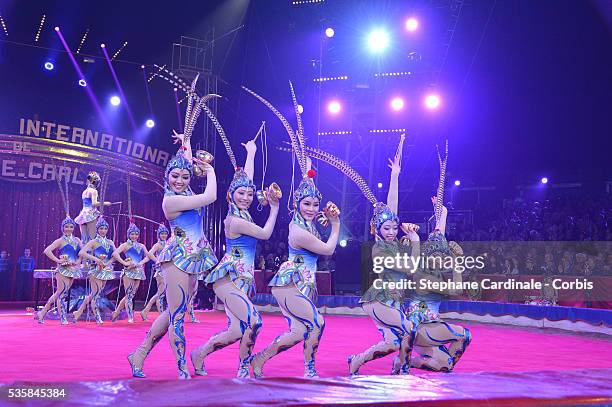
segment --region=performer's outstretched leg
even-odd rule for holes
[[[315,356],[325,324],[323,316],[319,313],[314,303],[300,292],[294,284],[282,287],[273,287],[272,292],[289,324],[290,331],[280,335],[266,348],[254,356],[251,363],[255,377],[261,377],[264,363],[271,358],[281,352],[291,348],[304,339],[305,377],[317,377],[315,366]]]
[[[68,324],[66,304],[64,304],[69,290],[73,282],[73,278],[67,277],[57,272],[55,276],[57,284],[56,290],[47,302],[41,311],[37,312],[37,319],[40,324],[44,324],[44,318],[55,301],[62,325]]]
[[[188,304],[188,312],[190,317],[190,321],[193,323],[197,323],[201,322],[196,318],[194,311],[194,301],[197,294],[199,283],[198,279],[196,278],[194,286],[192,288],[192,294],[190,297]]]
[[[134,319],[133,300],[135,296],[139,286],[141,280],[137,280],[126,278],[128,283],[125,287],[126,293],[126,299],[125,305],[126,311],[128,315],[128,323],[133,323]]]
[[[198,277],[186,273],[170,263],[165,263],[162,267],[164,278],[166,282],[166,294],[169,307],[157,317],[141,345],[132,353],[128,357],[134,377],[145,377],[142,368],[146,357],[167,331],[171,347],[176,359],[179,372],[179,379],[191,379],[187,369],[185,355],[186,343],[184,333],[184,319],[187,308],[187,303],[191,292],[190,287],[194,287],[193,280]]]
[[[403,369],[403,373],[408,373],[409,367],[409,361],[413,344],[412,324],[401,310],[390,307],[377,301],[374,301],[363,304],[363,309],[372,319],[383,336],[383,341],[379,342],[360,354],[350,356],[348,361],[349,363],[349,373],[352,375],[358,374],[359,369],[363,364],[390,354],[400,349],[400,356],[399,361],[404,361],[399,366]]]
[[[148,313],[150,312],[154,303],[156,306],[159,313],[163,312],[162,303],[160,299],[165,290],[165,284],[162,276],[158,274],[155,278],[157,283],[157,290],[156,294],[152,296],[144,308],[141,312],[141,316],[144,322],[147,320]]]
[[[84,299],[80,306],[73,314],[73,322],[76,323],[80,318],[82,314],[87,308],[88,304],[92,303],[92,309],[98,323],[101,323],[101,317],[99,317],[99,312],[97,309],[97,298],[99,298],[102,290],[106,284],[106,280],[99,280],[93,276],[89,276],[90,288],[90,292]]]
[[[229,278],[223,278],[214,283],[214,290],[216,294],[223,302],[229,323],[227,329],[214,335],[203,345],[191,352],[191,359],[197,375],[206,375],[204,360],[210,353],[223,348],[240,340],[240,357],[237,377],[249,377],[249,372],[248,368],[253,347],[261,325],[261,317],[246,294],[237,288]]]
[[[452,371],[470,343],[472,338],[469,329],[442,321],[419,325],[415,342],[418,354],[421,356],[415,358],[411,365],[414,367],[427,370],[448,372]]]
[[[167,310],[163,312],[156,318],[140,346],[132,353],[127,357],[132,367],[132,372],[134,377],[142,378],[146,377],[142,370],[146,358],[155,346],[163,337],[168,331],[170,318]]]
[[[166,283],[166,297],[168,305],[169,321],[169,334],[170,344],[177,361],[177,365],[180,379],[187,379],[191,378],[187,368],[185,353],[186,351],[186,342],[184,334],[184,320],[189,298],[195,285],[194,280],[197,280],[197,276],[188,274],[182,271],[172,264],[167,264],[164,268],[164,276]]]
[[[125,294],[112,314],[112,321],[115,321],[119,316],[121,311],[125,306],[126,312],[128,315],[128,323],[133,323],[133,298],[134,298],[141,280],[134,280],[123,275],[123,283],[125,291]]]

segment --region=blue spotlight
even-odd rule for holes
[[[52,62],[48,61],[46,63],[45,61],[44,67],[46,70],[50,70],[49,71],[54,69],[54,64]]]
[[[328,38],[332,38],[335,34],[335,32],[333,28],[330,27],[325,30],[325,34]]]
[[[87,85],[87,83],[84,79],[80,79],[78,82],[79,86],[84,87],[88,86]]]
[[[379,182],[377,185],[377,186],[380,190],[383,186],[382,182]]]
[[[147,120],[146,121],[146,125],[148,128],[152,128],[156,125],[155,124],[154,120],[150,119],[149,119]]]
[[[116,106],[118,106],[121,102],[120,98],[117,96],[112,96],[110,99],[110,101],[111,105]]]
[[[541,183],[543,184],[547,184],[549,180],[548,179],[547,177],[542,177],[541,179]]]
[[[342,247],[346,247],[347,245],[347,240],[345,239],[341,239],[339,243],[340,246]]]
[[[388,33],[382,29],[378,29],[371,32],[368,37],[368,45],[370,49],[373,53],[380,53],[386,49],[389,46],[390,40]]]
[[[455,186],[459,186],[461,185],[461,181],[459,180],[455,180],[454,183]]]

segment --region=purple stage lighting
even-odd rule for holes
[[[325,34],[328,38],[332,38],[334,36],[335,32],[333,28],[329,27],[330,28],[326,28],[325,33]]]
[[[368,39],[368,45],[371,51],[375,53],[379,53],[385,50],[389,45],[390,41],[389,36],[387,32],[381,29],[377,29],[369,34]]]
[[[541,183],[543,184],[547,184],[548,182],[548,178],[546,177],[542,177],[541,179]]]
[[[329,102],[328,106],[328,110],[331,114],[335,115],[341,112],[342,107],[340,102],[336,100],[332,100],[334,101]]]
[[[110,101],[111,105],[116,106],[118,106],[121,102],[120,98],[117,96],[112,96],[110,99]]]
[[[347,240],[345,239],[341,239],[339,243],[340,246],[342,247],[346,247],[347,245]]]
[[[155,125],[155,124],[154,120],[150,119],[149,118],[146,122],[146,126],[149,128],[153,128]]]
[[[87,85],[86,81],[84,79],[80,79],[78,82],[79,86],[84,87],[88,86]]]
[[[300,104],[298,104],[297,109],[299,114],[302,114],[304,110],[303,106]]]
[[[419,24],[417,19],[413,17],[406,19],[405,27],[408,31],[412,32],[417,30]]]
[[[425,106],[429,109],[433,110],[438,108],[439,107],[441,102],[439,96],[435,94],[431,94],[426,96],[425,101]]]
[[[49,62],[45,62],[44,67],[46,70],[50,70],[49,71],[54,69],[54,65],[53,63],[48,61]]]
[[[57,32],[59,32],[60,28],[57,26],[53,28],[55,29],[54,30]]]
[[[400,111],[404,109],[405,103],[402,97],[396,97],[392,99],[390,104],[393,111]]]
[[[455,186],[459,186],[461,185],[461,181],[459,180],[455,180],[454,183]]]
[[[99,46],[101,46],[101,48],[105,48],[105,44],[103,43]]]
[[[380,190],[383,186],[383,183],[381,182],[380,181],[377,185],[377,186]]]

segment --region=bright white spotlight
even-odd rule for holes
[[[412,17],[406,20],[405,27],[407,30],[412,32],[417,30],[419,24],[417,19]]]
[[[328,105],[328,110],[331,114],[335,115],[341,112],[342,107],[339,101],[335,100],[332,100]]]
[[[48,61],[49,62],[45,62],[44,67],[47,70],[53,70],[54,68],[54,64],[52,62]]]
[[[141,65],[141,69],[145,69],[145,65]]]
[[[53,28],[55,29],[54,30],[57,32],[59,32],[60,28],[57,26]]]
[[[383,183],[381,182],[380,181],[377,185],[377,186],[380,190],[383,186]]]
[[[405,104],[404,100],[400,97],[396,97],[392,99],[390,104],[393,111],[400,111],[404,109]]]
[[[87,85],[86,81],[84,79],[80,79],[78,82],[79,86],[84,87],[88,86]]]
[[[299,114],[302,114],[304,110],[303,106],[300,104],[298,104],[297,109]]]
[[[105,48],[105,44],[103,43],[99,46],[101,46],[101,48]]]
[[[385,50],[389,45],[390,41],[389,36],[387,32],[381,29],[377,29],[371,33],[368,38],[368,44],[371,51],[375,53],[379,53]]]
[[[329,27],[330,28],[326,28],[325,33],[325,34],[328,38],[332,38],[334,36],[335,32],[333,28]]]
[[[542,177],[541,179],[541,183],[543,184],[547,184],[548,182],[548,178],[546,177]]]
[[[429,109],[433,110],[438,108],[440,105],[441,101],[439,96],[434,94],[431,94],[426,96],[425,101],[425,106]]]
[[[154,120],[150,119],[149,119],[147,120],[146,121],[146,125],[148,128],[152,128],[156,125],[155,124]]]
[[[347,245],[347,240],[345,239],[341,239],[339,243],[340,246],[342,247],[346,247]]]
[[[116,106],[118,106],[121,102],[120,98],[117,96],[112,96],[110,99],[110,101],[111,105]]]
[[[454,183],[455,186],[460,186],[461,184],[460,180],[455,180]]]

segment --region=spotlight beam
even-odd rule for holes
[[[130,108],[128,104],[127,99],[121,86],[117,75],[107,52],[106,47],[101,47],[106,60],[108,65],[111,72],[117,88],[121,96],[121,100],[125,103],[125,107],[128,114],[129,119],[135,133],[137,132],[137,127]]]
[[[90,86],[88,86],[83,89],[85,89],[92,104],[96,110],[100,119],[102,120],[104,126],[107,131],[112,132],[112,128],[96,99]],[[80,79],[84,79],[84,76],[70,48],[64,38],[60,30],[57,26],[55,30],[59,37],[62,44],[66,52],[69,56],[74,68],[77,72]]]

